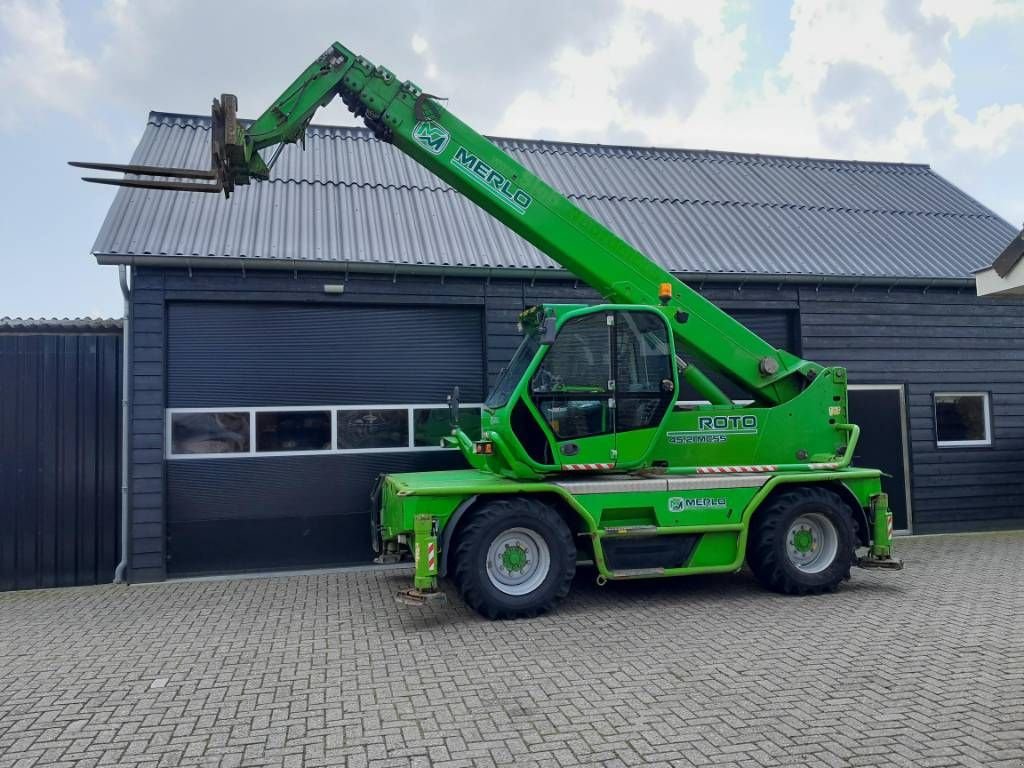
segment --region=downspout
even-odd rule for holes
[[[130,303],[131,293],[128,282],[127,269],[125,265],[119,265],[119,284],[123,296],[122,359],[121,441],[121,559],[115,568],[113,583],[118,584],[126,583],[125,574],[128,562],[129,519],[129,494],[128,489],[129,455],[129,354],[131,333],[130,318]]]

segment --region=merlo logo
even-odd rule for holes
[[[451,136],[444,127],[433,121],[420,121],[415,124],[412,135],[414,140],[432,154],[437,155],[443,151],[449,142]]]

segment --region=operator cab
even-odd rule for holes
[[[490,432],[505,453],[503,461],[525,464],[537,474],[565,471],[624,470],[641,465],[675,400],[679,385],[672,337],[665,317],[655,309],[642,307],[557,305],[528,310],[522,317],[524,339],[485,403],[484,432]]]

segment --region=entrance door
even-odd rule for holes
[[[911,516],[908,473],[905,403],[903,385],[851,385],[848,392],[850,416],[851,421],[859,425],[861,433],[854,455],[854,462],[857,466],[880,469],[891,477],[882,477],[883,488],[888,494],[894,520],[894,529],[907,532],[911,531]]]

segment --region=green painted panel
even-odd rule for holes
[[[738,534],[733,532],[720,532],[718,533],[707,533],[703,535],[690,561],[689,567],[696,569],[727,566],[737,561],[738,557]]]

